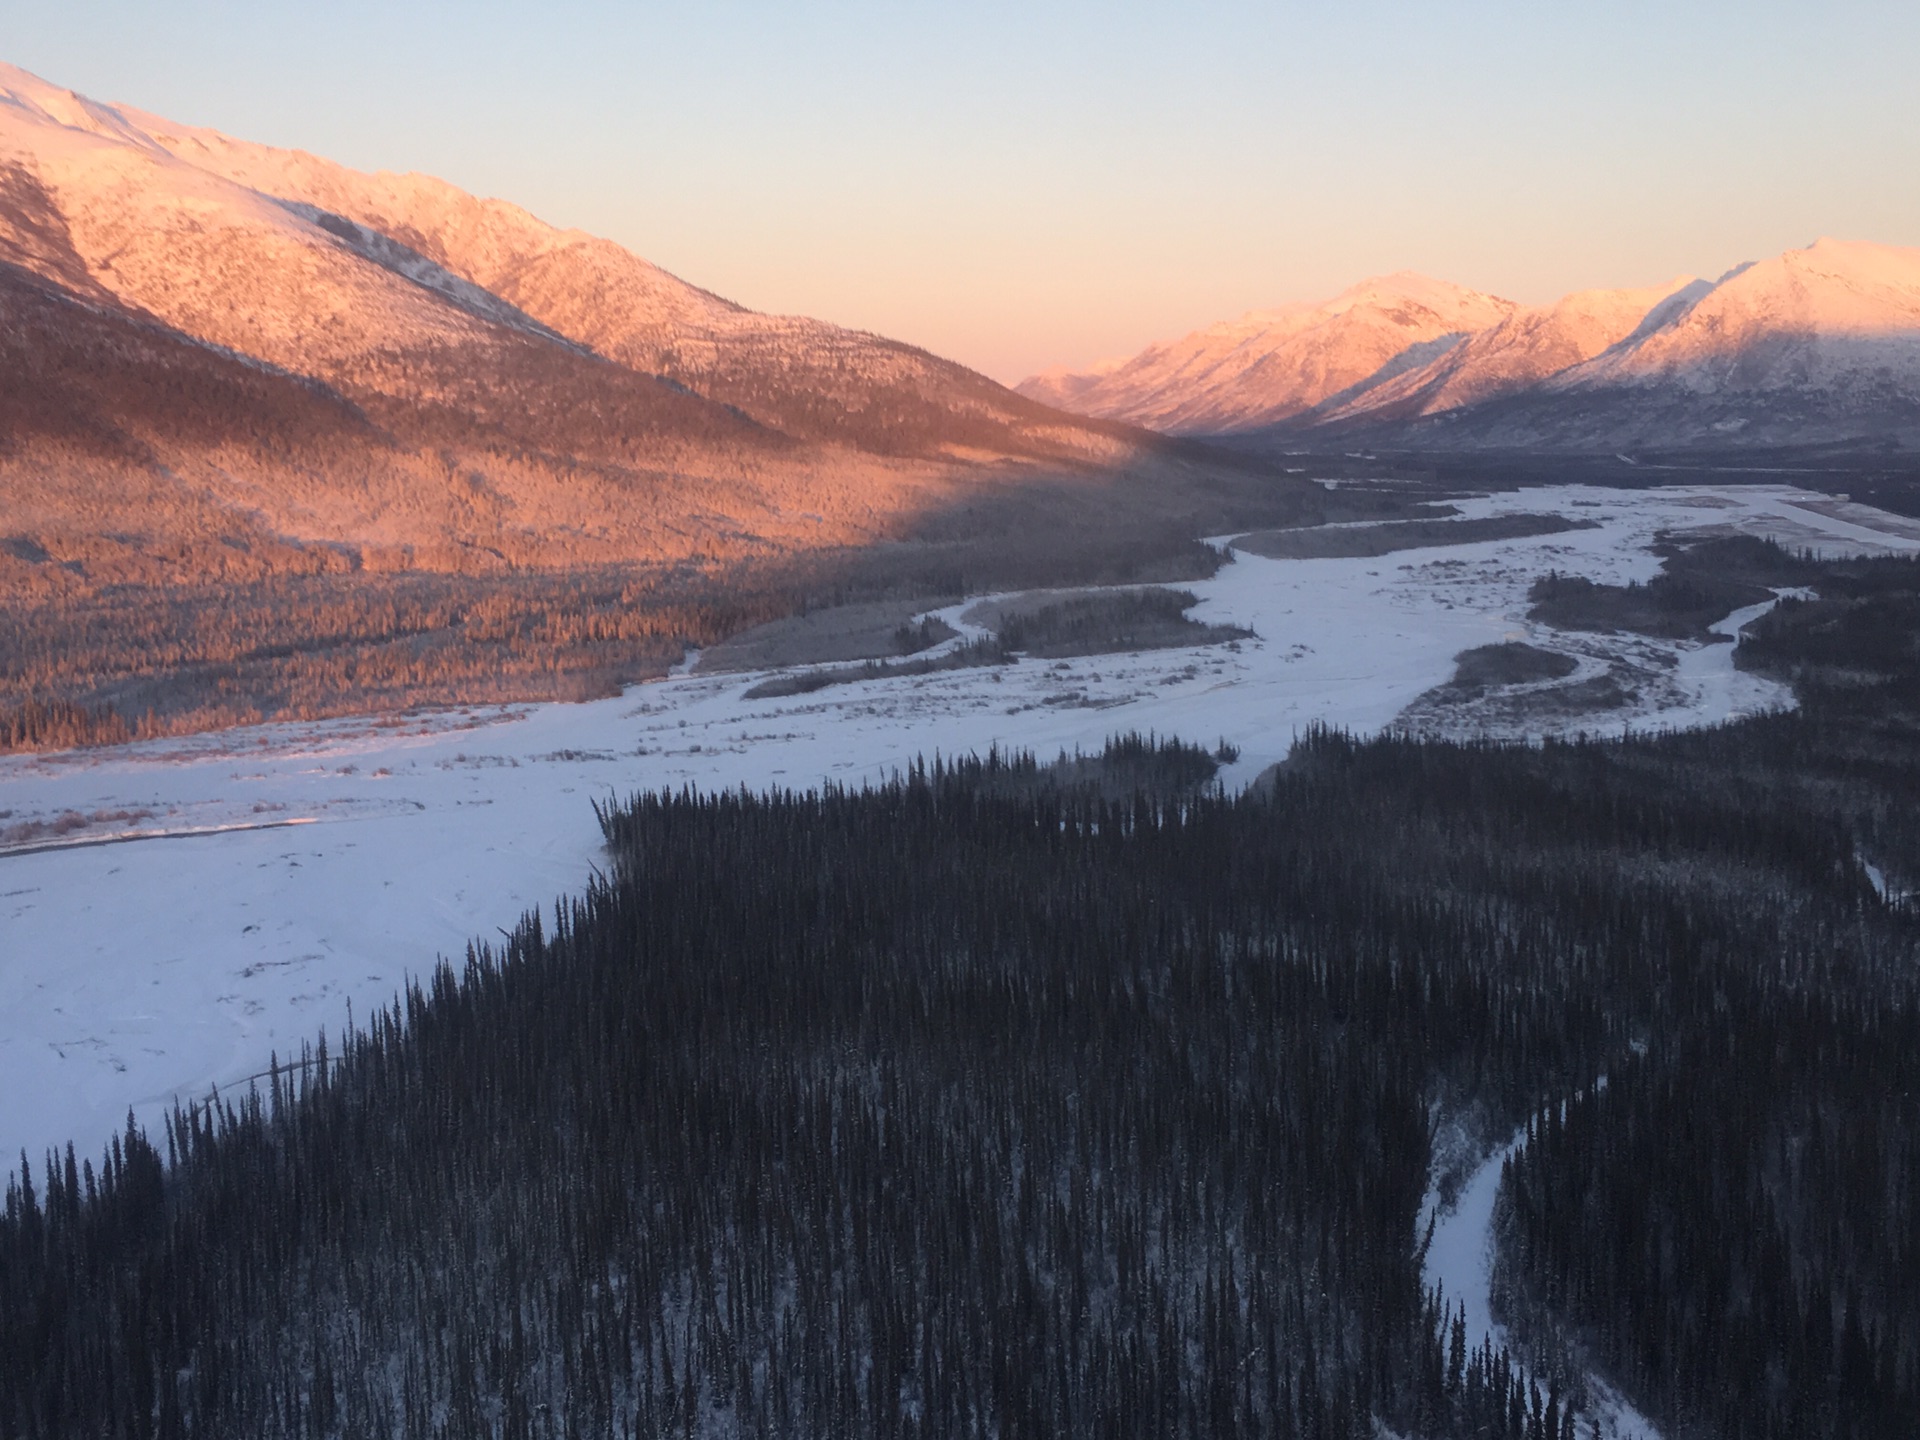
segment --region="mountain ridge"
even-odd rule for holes
[[[1175,434],[1230,434],[1282,444],[1361,443],[1405,449],[1599,449],[1862,443],[1920,445],[1920,250],[1829,238],[1767,259],[1742,263],[1712,281],[1678,279],[1643,289],[1575,292],[1547,305],[1513,309],[1471,335],[1408,349],[1346,390],[1276,417],[1205,373],[1153,375],[1157,386],[1115,402],[1110,376],[1147,373],[1166,347],[1151,347],[1092,381],[1069,371],[1050,372],[1044,388],[1060,405],[1100,413],[1153,414]],[[1039,394],[1038,376],[1020,388]]]
[[[857,596],[903,603],[967,591],[1192,577],[1220,562],[1196,537],[1316,515],[1323,491],[1270,462],[1048,408],[915,346],[805,317],[761,315],[680,279],[618,246],[429,177],[366,173],[98,102],[0,66],[0,731],[20,745],[70,745],[409,706],[584,698],[653,676],[744,627]]]
[[[1178,433],[1211,433],[1285,422],[1324,403],[1417,365],[1509,314],[1513,303],[1407,271],[1365,280],[1325,302],[1256,310],[1154,345],[1097,376],[1033,377],[1014,387],[1019,394],[1097,415]]]
[[[761,314],[678,277],[613,243],[580,230],[550,226],[511,201],[471,196],[438,178],[411,173],[360,172],[302,151],[282,150],[167,121],[128,107],[113,107],[112,126],[138,135],[143,144],[251,189],[346,220],[412,250],[553,331],[621,364],[674,380],[797,435],[907,451],[916,415],[923,427],[934,393],[981,419],[1001,410],[997,425],[1009,433],[1054,422],[1013,402],[1003,386],[917,346],[803,316]],[[851,425],[834,407],[865,412],[895,443],[877,442],[873,425]],[[745,368],[729,359],[743,352],[752,362]]]
[[[179,580],[277,567],[474,569],[712,560],[902,541],[939,517],[1030,483],[1069,487],[1129,475],[1127,506],[1178,512],[1210,466],[1144,430],[1052,410],[919,347],[805,317],[761,315],[684,281],[605,239],[548,225],[509,201],[478,198],[430,176],[358,172],[311,154],[265,147],[89,98],[0,64],[0,302],[23,319],[6,348],[10,375],[83,377],[62,396],[16,394],[0,452],[0,540],[0,589]],[[279,378],[264,391],[238,384],[236,366]],[[147,499],[129,510],[113,500],[124,491]],[[257,425],[243,394],[267,407]]]
[[[1498,323],[1463,340],[1433,360],[1372,384],[1350,399],[1325,402],[1317,412],[1320,423],[1411,419],[1522,390],[1622,342],[1649,313],[1690,283],[1679,278],[1665,286],[1628,290],[1575,292],[1547,305],[1516,310]]]

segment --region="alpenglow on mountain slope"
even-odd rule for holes
[[[1465,339],[1425,364],[1364,386],[1348,400],[1327,403],[1315,411],[1315,423],[1370,422],[1405,420],[1452,410],[1524,390],[1594,356],[1632,334],[1652,313],[1684,304],[1696,282],[1679,279],[1657,288],[1576,292],[1548,305],[1516,310],[1496,324]]]
[[[632,369],[666,378],[793,435],[844,442],[868,450],[911,454],[969,445],[1017,453],[1073,448],[1087,442],[1058,419],[1013,403],[1003,387],[974,372],[903,343],[804,317],[760,314],[693,286],[613,243],[579,231],[555,229],[508,202],[475,198],[440,180],[421,175],[364,174],[302,152],[279,150],[118,107],[112,113],[143,141],[190,165],[285,202],[363,256],[460,301],[458,290],[479,298],[509,324],[533,323]]]
[[[1596,450],[1847,443],[1920,445],[1920,249],[1824,239],[1806,248],[1738,267],[1714,282],[1677,280],[1647,289],[1575,292],[1550,305],[1524,309],[1493,300],[1503,311],[1469,333],[1408,337],[1402,350],[1383,353],[1378,343],[1350,350],[1349,372],[1380,356],[1378,364],[1336,392],[1320,383],[1336,333],[1321,315],[1342,305],[1271,313],[1285,318],[1263,327],[1247,316],[1086,376],[1055,372],[1022,383],[1021,392],[1092,415],[1124,417],[1179,433],[1251,433],[1290,443],[1343,440],[1432,449],[1526,448]],[[1257,389],[1252,365],[1169,364],[1172,355],[1200,355],[1210,342],[1218,353],[1264,344]],[[1319,336],[1316,352],[1304,354],[1293,333]],[[1264,339],[1284,324],[1296,327],[1281,344]]]
[[[1472,334],[1500,322],[1516,308],[1512,303],[1409,272],[1364,281],[1324,304],[1255,311],[1149,348],[1131,359],[1087,376],[1056,370],[1021,382],[1018,393],[1062,408],[1174,432],[1225,432],[1284,422],[1354,390],[1420,364]]]
[[[757,314],[684,282],[615,245],[420,175],[362,174],[310,155],[266,148],[83,97],[0,65],[0,355],[11,383],[0,389],[0,587],[82,572],[98,580],[213,579],[330,568],[462,570],[750,555],[895,538],[918,517],[1014,476],[1102,473],[1167,464],[1164,444],[1139,431],[1048,410],[969,370],[903,343],[809,319]]]
[[[1681,436],[1770,444],[1858,439],[1920,444],[1920,249],[1824,239],[1808,247],[1736,268],[1696,299],[1668,314],[1655,314],[1625,342],[1546,381],[1529,406],[1479,420],[1479,434],[1492,443],[1538,437],[1569,445],[1602,434],[1639,445],[1670,444]]]

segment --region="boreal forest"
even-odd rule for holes
[[[1920,563],[1820,560],[1732,545],[1685,557],[1694,578],[1810,587],[1751,628],[1738,662],[1792,683],[1799,707],[1703,731],[1510,746],[1312,732],[1248,793],[1223,794],[1206,749],[1138,736],[1058,767],[1007,754],[928,761],[874,792],[637,794],[604,810],[604,876],[340,1033],[280,1059],[251,1088],[176,1109],[161,1134],[128,1126],[103,1155],[21,1156],[0,1221],[0,1436],[174,1437],[1149,1436],[1587,1440],[1602,1419],[1596,1386],[1616,1387],[1668,1437],[1914,1437],[1920,1421]],[[1457,1136],[1491,1151],[1523,1129],[1500,1186],[1492,1299],[1508,1343],[1471,1344],[1451,1297],[1422,1283],[1425,1197],[1459,1179]],[[1628,610],[1663,598],[1566,592],[1545,599]]]

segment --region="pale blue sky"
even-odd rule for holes
[[[1325,296],[1368,274],[1409,267],[1530,302],[1584,286],[1646,284],[1680,272],[1709,273],[1828,234],[1920,245],[1920,3],[1860,0],[1813,3],[1281,3],[812,3],[421,3],[238,4],[212,0],[0,0],[0,56],[81,92],[365,167],[425,171],[616,239],[692,281],[759,308],[809,313],[910,339],[1010,380],[1050,363],[1088,361],[1260,305]]]

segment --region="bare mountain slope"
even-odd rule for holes
[[[1446,352],[1470,334],[1499,323],[1517,308],[1510,302],[1409,272],[1364,281],[1324,304],[1253,312],[1151,347],[1102,375],[1082,376],[1052,372],[1016,386],[1024,395],[1086,413],[1179,433],[1220,433],[1254,429],[1291,419],[1329,401],[1357,395]]]

